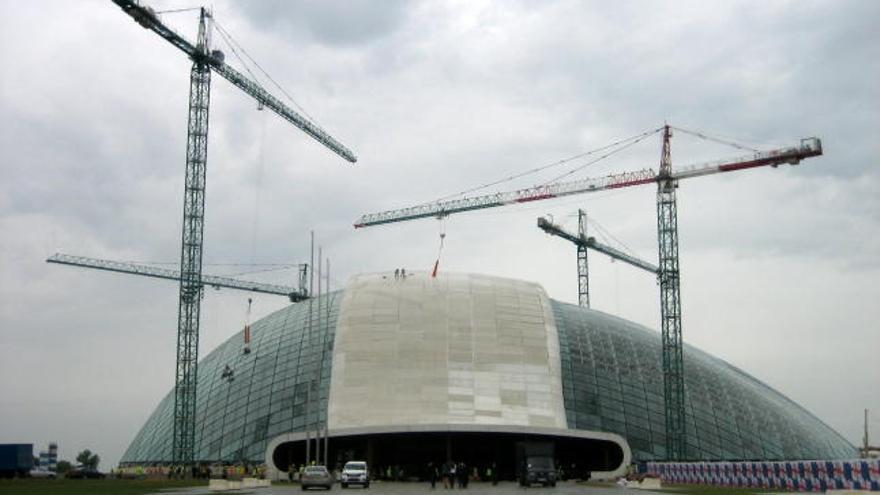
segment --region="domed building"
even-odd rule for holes
[[[664,411],[659,333],[611,315],[550,299],[539,284],[474,274],[446,274],[436,278],[420,273],[401,277],[382,273],[353,277],[345,289],[326,296],[288,306],[252,324],[251,352],[244,353],[240,332],[201,360],[198,367],[196,458],[203,462],[265,462],[271,475],[283,475],[290,465],[304,462],[306,431],[316,423],[327,424],[330,465],[354,458],[368,460],[373,467],[396,465],[415,473],[430,461],[463,460],[472,467],[496,463],[503,476],[514,472],[514,443],[525,439],[553,443],[559,464],[608,476],[620,474],[631,461],[665,460]],[[845,439],[800,406],[738,368],[690,346],[685,346],[687,457],[691,460],[778,460],[851,458],[857,450]],[[125,452],[120,465],[168,464],[171,460],[173,389],[162,401]]]

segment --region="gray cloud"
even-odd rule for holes
[[[250,20],[258,30],[270,30],[282,36],[301,39],[305,35],[310,35],[318,42],[333,45],[358,45],[388,36],[406,20],[407,2],[395,0],[378,3],[362,0],[343,2],[324,2],[312,0],[270,0],[241,2],[235,5],[239,13]]]

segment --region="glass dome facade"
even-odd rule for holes
[[[626,438],[636,460],[664,460],[666,456],[660,334],[642,326],[607,314],[553,301],[562,362],[563,394],[569,428],[615,432]],[[857,450],[837,433],[797,404],[741,370],[692,346],[684,345],[687,449],[687,458],[691,460],[781,460],[853,458]]]
[[[244,355],[243,332],[237,333],[200,361],[198,367],[196,444],[195,457],[198,461],[262,462],[268,439],[285,432],[304,431],[308,412],[309,425],[316,421],[316,414],[325,420],[327,392],[329,387],[330,361],[341,292],[334,292],[325,297],[312,299],[314,319],[309,330],[309,302],[293,304],[267,316],[252,324],[251,352]],[[170,463],[173,431],[173,389],[164,398],[125,452],[119,464]],[[232,380],[223,377],[226,365],[233,371]],[[316,313],[320,306],[324,317],[319,320]]]
[[[309,324],[309,301],[290,305],[252,324],[251,352],[245,355],[242,331],[236,334],[200,361],[198,371],[196,459],[202,462],[265,462],[267,443],[282,434],[304,431],[306,425],[327,417],[335,336],[345,293],[341,290],[311,303],[324,317]],[[603,313],[551,300],[552,314],[547,332],[558,334],[562,395],[567,429],[613,432],[626,438],[635,460],[662,460],[665,456],[664,418],[659,334],[639,325]],[[792,401],[737,368],[688,345],[684,351],[687,401],[688,457],[693,460],[775,460],[851,458],[856,449],[833,430]],[[121,465],[171,462],[173,389],[160,403],[122,457]],[[428,310],[420,317],[430,327],[432,315]],[[223,376],[227,365],[232,371],[232,380]],[[535,297],[547,298],[537,285]]]

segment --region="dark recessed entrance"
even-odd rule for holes
[[[565,478],[584,478],[589,471],[612,471],[618,468],[623,461],[623,451],[619,445],[611,441],[595,439],[514,433],[478,432],[420,432],[416,433],[392,433],[331,437],[329,443],[329,466],[330,470],[340,468],[347,460],[367,460],[373,479],[386,479],[390,468],[391,479],[427,479],[427,467],[429,463],[439,464],[448,461],[465,462],[471,471],[476,467],[481,477],[485,476],[486,469],[496,462],[499,478],[513,480],[515,476],[515,443],[521,441],[554,442],[557,467],[561,467]],[[305,441],[285,442],[276,448],[272,455],[272,461],[279,471],[287,471],[289,466],[299,466],[305,462]],[[314,459],[314,439],[311,446]]]

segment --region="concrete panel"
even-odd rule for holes
[[[341,304],[333,353],[328,420],[330,429],[439,423],[454,424],[488,424],[563,428],[567,427],[562,395],[558,338],[550,302],[542,288],[534,283],[478,275],[446,274],[432,279],[426,274],[411,274],[402,280],[390,274],[354,276],[350,281]]]

